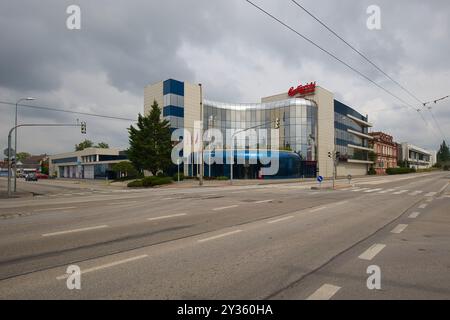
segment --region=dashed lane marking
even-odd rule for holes
[[[410,190],[399,190],[401,191],[393,192],[394,195],[397,195],[405,193],[409,191]]]
[[[391,233],[399,234],[400,233],[406,229],[408,225],[406,224],[401,224],[397,225],[392,231],[391,229]]]
[[[412,212],[409,216],[409,218],[413,219],[417,218],[420,214],[420,212]]]
[[[266,223],[271,224],[287,220],[292,218],[295,216],[289,216],[281,218],[274,220],[269,221]]]
[[[420,209],[424,209],[429,205],[425,203],[423,205],[422,203],[419,207]]]
[[[109,226],[107,225],[99,225],[101,226],[97,226],[82,228],[69,230],[61,231],[50,233],[42,234],[43,237],[55,236],[65,234],[81,232],[95,230],[99,229],[106,228]]]
[[[306,299],[309,300],[328,300],[332,298],[341,288],[341,287],[329,284],[324,284]]]
[[[214,211],[219,211],[229,209],[238,207],[238,205],[232,205],[230,206],[220,207],[212,209]]]
[[[200,243],[217,239],[225,237],[242,232],[244,230],[236,230],[234,231],[233,231],[225,233],[210,237],[198,240],[196,240]]]
[[[184,213],[178,213],[180,214],[175,214],[162,216],[150,218],[147,218],[148,221],[152,221],[159,220],[168,219],[176,217],[185,216],[188,214]]]
[[[142,255],[114,262],[83,270],[81,270],[81,274],[84,274],[115,266],[126,263],[134,261],[148,257],[149,256],[145,254],[143,255]],[[58,280],[61,280],[69,278],[69,274],[59,276],[55,278]]]
[[[359,256],[360,259],[365,260],[371,260],[385,248],[387,246],[384,244],[374,244]]]

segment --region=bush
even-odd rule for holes
[[[173,177],[173,181],[178,181],[178,177],[179,175],[179,180],[182,181],[186,178],[185,177],[183,173],[178,174],[177,172]]]
[[[413,168],[406,168],[400,167],[398,168],[388,168],[387,167],[386,172],[388,175],[403,174],[412,173],[417,171]]]
[[[444,171],[449,171],[450,169],[450,165],[444,165],[443,168]]]
[[[127,184],[127,187],[132,188],[134,188],[143,187],[143,183],[142,180],[134,180],[136,181],[132,181]]]
[[[144,187],[153,187],[155,186],[169,184],[173,182],[172,178],[168,177],[154,176],[149,176],[151,177],[146,177],[142,179],[142,183]]]
[[[229,180],[229,177],[225,176],[218,176],[216,179],[220,181],[224,181]]]
[[[372,166],[368,171],[368,175],[376,175],[376,171]]]

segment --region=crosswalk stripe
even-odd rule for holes
[[[434,196],[437,192],[430,192],[425,195],[426,197],[430,197]]]
[[[368,193],[379,191],[383,189],[381,188],[378,188],[374,189],[370,189],[363,192]]]
[[[382,194],[394,191],[397,189],[385,189],[387,190],[383,190],[379,192],[378,193]]]
[[[407,192],[410,190],[401,190],[396,192],[392,193],[395,195],[397,195],[402,194]]]
[[[413,196],[423,193],[423,191],[418,190],[410,193],[409,194],[409,195]]]

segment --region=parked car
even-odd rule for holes
[[[26,181],[38,181],[38,178],[36,174],[34,173],[29,173],[31,174],[27,174],[25,178]]]
[[[37,179],[47,179],[50,177],[46,174],[38,173],[36,175]]]

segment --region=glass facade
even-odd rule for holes
[[[281,150],[292,151],[298,154],[301,160],[306,161],[316,161],[317,157],[317,107],[315,103],[311,101],[303,99],[290,99],[286,100],[268,103],[254,104],[233,104],[216,102],[204,100],[204,113],[203,117],[204,129],[214,128],[221,130],[225,139],[227,130],[232,129],[238,130],[247,128],[258,127],[254,130],[273,128],[277,117],[280,121],[279,144]],[[238,145],[245,145],[245,141],[241,141],[237,140]],[[267,144],[271,144],[269,133]],[[229,139],[225,143],[224,148],[228,149],[231,147],[225,144]]]
[[[348,131],[351,130],[363,134],[368,135],[368,127],[364,125],[360,124],[347,116],[349,115],[366,122],[368,121],[368,119],[350,107],[336,100],[335,99],[334,104],[335,134],[336,151],[340,153],[340,160],[343,161],[350,159],[368,161],[368,151],[350,147],[348,145],[352,145],[362,147],[369,148],[368,140]]]

